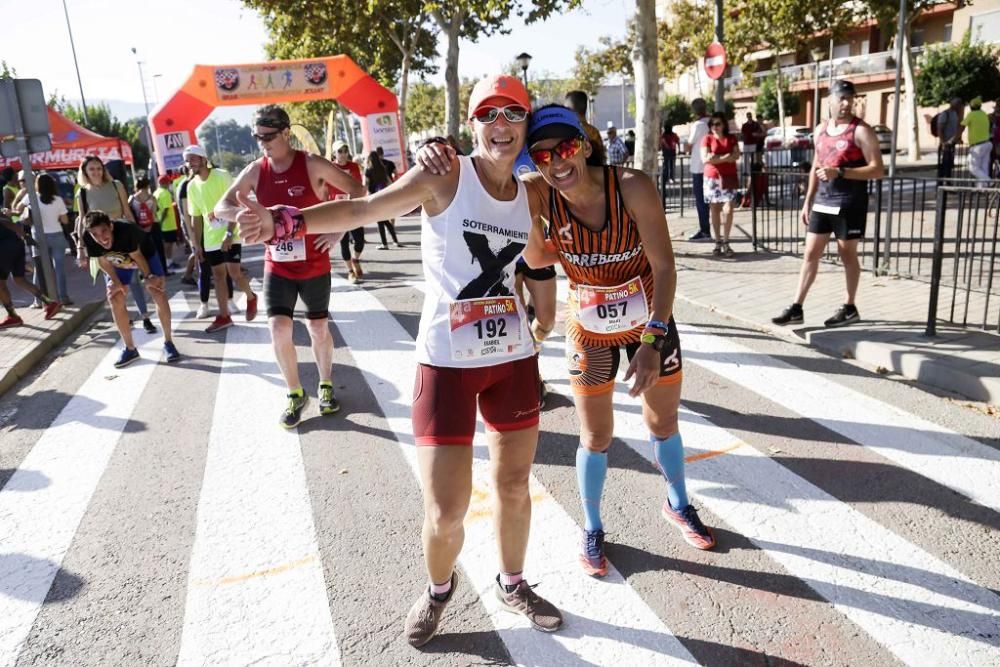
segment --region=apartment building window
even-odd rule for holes
[[[943,31],[943,35],[942,42],[952,42],[952,32],[953,24],[950,22],[944,25]]]
[[[925,45],[925,37],[923,28],[914,28],[911,32],[911,47],[919,47]]]
[[[990,43],[1000,42],[1000,9],[971,16],[970,26],[973,41],[980,41]]]

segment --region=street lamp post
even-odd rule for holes
[[[151,133],[149,127],[149,107],[145,87],[143,71],[142,67],[143,63],[138,57],[136,48],[131,46],[131,51],[136,58],[140,81],[145,112],[145,141],[151,155],[154,151],[151,139]],[[134,170],[134,162],[133,167]]]
[[[66,0],[63,0],[64,13],[65,17],[71,45],[71,49],[81,97],[81,102],[84,120],[85,124],[89,126],[89,119],[86,101],[85,100],[79,68],[76,55],[75,46],[68,11],[66,4]]]
[[[162,77],[162,74],[152,74],[152,82],[154,90],[154,104],[159,104],[159,97],[158,92],[157,79]]]
[[[821,118],[820,106],[819,83],[819,65],[825,51],[817,47],[811,51],[814,63],[815,74],[814,79],[814,95],[813,110],[814,120],[813,127],[817,126],[820,122]]]
[[[527,70],[533,57],[524,51],[516,57],[516,61],[521,68],[523,81],[526,90],[528,86]]]

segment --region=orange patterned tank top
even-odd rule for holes
[[[652,273],[637,227],[624,206],[619,179],[620,169],[604,167],[605,203],[605,225],[598,231],[593,231],[580,222],[570,211],[567,203],[555,189],[550,189],[548,236],[559,255],[561,265],[568,278],[570,290],[566,323],[567,338],[586,345],[618,346],[637,342],[652,311]]]

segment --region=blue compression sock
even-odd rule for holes
[[[674,509],[681,509],[689,504],[686,492],[684,469],[684,455],[682,439],[680,433],[676,433],[662,441],[651,435],[650,440],[653,445],[654,455],[662,471],[667,483],[669,504]]]
[[[603,526],[600,516],[600,503],[607,471],[607,452],[597,453],[582,447],[577,450],[576,457],[576,466],[579,490],[581,497],[585,520],[585,530],[603,530]]]

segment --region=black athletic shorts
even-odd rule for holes
[[[839,240],[856,240],[865,237],[867,218],[867,208],[841,206],[836,214],[831,212],[817,211],[815,207],[823,205],[814,205],[809,222],[808,231],[817,234],[833,234]]]
[[[281,316],[293,318],[297,301],[300,297],[306,307],[306,319],[328,319],[331,284],[331,275],[328,273],[302,280],[290,279],[265,271],[264,276],[264,294],[268,317]]]
[[[162,232],[162,240],[167,243],[174,243],[178,241],[178,232],[175,228],[175,230],[165,231]]]
[[[25,277],[25,263],[26,259],[25,244],[20,240],[14,239],[12,240],[0,240],[0,280],[7,280],[9,276],[20,277]]]
[[[217,250],[209,251],[204,253],[205,259],[210,266],[214,267],[222,264],[233,263],[241,263],[241,244],[232,244],[228,251]]]
[[[553,280],[556,276],[556,271],[554,266],[545,267],[538,269],[534,269],[530,267],[523,261],[516,262],[515,274],[521,274],[526,278],[537,281]]]
[[[642,343],[638,342],[628,343],[622,346],[591,345],[567,338],[565,352],[571,391],[577,395],[598,395],[613,391],[621,360],[621,351],[623,346],[630,364]],[[682,381],[682,360],[679,334],[673,316],[668,322],[665,345],[660,350],[661,364],[661,372],[657,384],[672,384]]]

